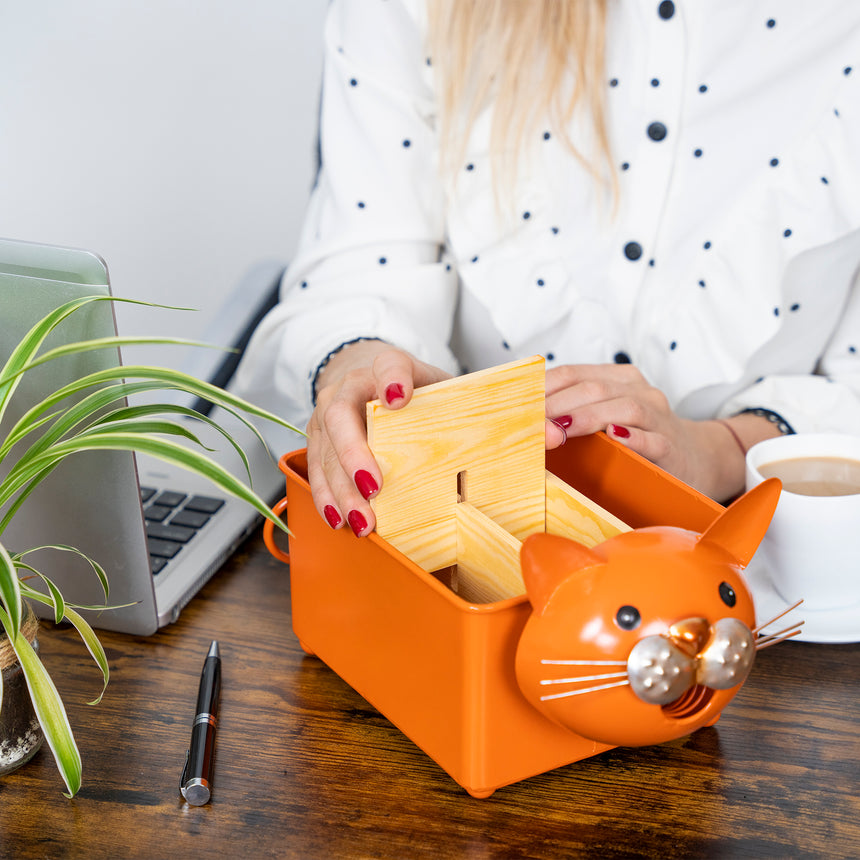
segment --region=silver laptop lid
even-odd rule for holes
[[[111,585],[110,604],[134,604],[122,609],[84,614],[95,626],[147,636],[158,628],[156,602],[146,541],[134,455],[127,452],[100,451],[77,454],[63,462],[26,501],[0,539],[11,552],[52,544],[70,544],[93,558],[106,570]],[[5,362],[14,347],[35,322],[63,303],[82,296],[111,294],[106,263],[93,252],[0,239],[0,361]],[[0,426],[3,435],[28,408],[47,394],[81,375],[120,364],[117,350],[100,350],[48,363],[25,374]],[[72,554],[45,550],[27,557],[27,562],[55,581],[68,601],[87,605],[105,602],[99,582],[87,564]],[[65,320],[47,341],[46,346],[116,334],[112,303],[99,301],[82,309]],[[38,614],[50,618],[50,608],[36,606]],[[0,475],[8,473],[10,463],[0,464]]]

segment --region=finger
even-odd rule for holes
[[[343,471],[350,479],[362,497],[366,500],[377,494],[382,484],[381,473],[368,446],[365,419],[366,402],[374,395],[374,377],[365,370],[347,373],[336,392],[330,394],[327,390],[321,393],[320,417],[331,454],[321,458],[330,485],[335,488],[339,470]]]
[[[605,431],[608,436],[617,441],[629,449],[658,465],[663,465],[673,449],[667,436],[660,432],[647,431],[640,428],[627,426],[613,423],[606,426]]]
[[[565,402],[564,414],[556,414],[562,407],[557,406],[557,402],[547,402],[547,413],[557,425],[565,431],[567,437],[587,435],[605,429],[610,423],[626,427],[644,425],[640,409],[635,409],[626,398],[603,399],[582,404],[577,403],[575,399],[568,397]]]
[[[576,413],[589,408],[593,409],[621,398],[641,395],[642,391],[628,386],[620,385],[616,382],[596,379],[588,379],[568,387],[546,397],[546,413],[548,417],[559,419],[564,423],[570,423]]]
[[[546,374],[546,394],[550,396],[569,387],[573,387],[588,381],[600,382],[618,387],[644,383],[644,378],[639,370],[633,365],[627,364],[621,365],[605,364],[596,364],[561,365],[550,369]]]
[[[561,446],[567,441],[567,433],[563,424],[553,419],[546,419],[545,426],[545,446],[548,451]]]
[[[377,356],[374,360],[372,369],[376,388],[375,397],[379,399],[389,408],[396,409],[403,407],[411,398],[414,389],[413,372],[413,360],[409,355],[399,350],[387,350]]]
[[[363,536],[371,532],[375,526],[375,518],[371,507],[358,490],[355,484],[340,465],[329,441],[321,430],[311,434],[309,426],[308,447],[308,477],[315,506],[322,517],[334,530],[348,525],[357,536]]]
[[[333,530],[340,528],[346,523],[344,514],[330,486],[322,464],[324,447],[327,443],[324,432],[320,426],[315,412],[307,428],[307,459],[308,477],[313,501],[318,512]]]

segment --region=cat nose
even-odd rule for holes
[[[699,617],[692,617],[677,622],[669,628],[669,635],[675,644],[691,657],[695,657],[705,646],[710,638],[711,630],[710,625],[706,619]]]

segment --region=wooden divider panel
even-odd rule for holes
[[[535,357],[462,376],[417,389],[406,408],[391,411],[376,400],[367,405],[368,442],[382,470],[383,484],[373,503],[379,535],[427,571],[438,570],[458,563],[458,530],[456,508],[459,500],[467,502],[519,540],[545,529],[545,374],[543,358]]]

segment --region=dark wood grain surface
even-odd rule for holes
[[[254,538],[187,608],[178,622],[149,639],[103,634],[113,678],[101,705],[86,705],[100,690],[99,673],[72,630],[51,628],[40,633],[43,658],[65,698],[84,762],[84,785],[77,797],[68,801],[47,748],[21,770],[0,779],[0,855],[4,858],[359,858],[770,857],[860,858],[860,645],[784,644],[760,653],[751,677],[716,727],[658,747],[613,751],[497,791],[487,800],[474,800],[373,708],[315,658],[304,655],[290,629],[289,572]],[[212,802],[198,809],[185,804],[178,791],[203,658],[211,639],[219,639],[224,660],[222,704]]]

